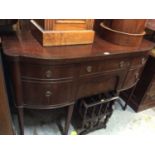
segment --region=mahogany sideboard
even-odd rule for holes
[[[96,94],[115,90],[119,93],[119,92],[130,88],[136,84],[139,78],[140,74],[147,59],[148,52],[153,48],[154,44],[144,39],[139,47],[127,47],[113,44],[102,39],[96,35],[93,44],[87,45],[80,45],[56,47],[42,47],[38,41],[32,36],[30,32],[18,32],[13,35],[8,36],[3,38],[2,44],[3,48],[3,52],[6,57],[9,66],[10,76],[14,93],[15,104],[18,110],[19,116],[19,122],[21,129],[21,134],[25,133],[23,125],[24,121],[23,112],[23,108],[42,109],[48,109],[68,106],[69,108],[66,121],[65,130],[65,134],[67,134],[73,110],[74,104],[80,98]]]
[[[8,101],[8,97],[7,95],[5,82],[4,75],[3,66],[1,54],[1,38],[0,41],[0,135],[10,135],[14,134],[13,132],[12,123],[10,111]]]

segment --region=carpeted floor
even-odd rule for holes
[[[112,116],[109,121],[106,129],[101,129],[90,133],[87,135],[125,135],[129,134],[133,135],[142,134],[155,134],[155,108],[149,109],[142,112],[136,113],[128,106],[126,110],[127,111],[123,111],[118,103],[115,104],[115,109]],[[56,122],[59,118],[58,116],[57,118],[57,113],[61,114],[62,116],[63,117],[65,113],[63,109],[59,109],[61,110],[47,110],[41,111],[33,110],[25,111],[25,135],[59,135],[61,134],[58,127]],[[14,115],[14,120],[15,128],[18,135],[18,128],[17,117],[18,116]],[[74,129],[72,125],[70,127],[69,134],[73,133]],[[61,123],[64,124],[64,120],[63,118],[61,119]],[[123,100],[121,104],[124,104]]]

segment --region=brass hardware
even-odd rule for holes
[[[51,78],[52,74],[52,71],[48,70],[47,72],[46,70],[46,76],[47,78]]]
[[[52,94],[52,92],[50,91],[46,91],[45,95],[46,97],[50,97]]]
[[[87,66],[86,70],[87,68],[87,72],[90,72],[88,73],[92,72],[92,66]]]
[[[125,64],[124,60],[123,62],[122,60],[120,63],[120,68],[123,68]]]

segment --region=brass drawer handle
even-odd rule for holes
[[[47,72],[45,73],[47,78],[51,78],[52,74],[52,71],[48,70],[49,71],[45,71]]]
[[[120,68],[123,68],[125,66],[125,62],[123,61],[121,61],[120,64]]]
[[[87,66],[86,70],[87,70],[88,73],[92,72],[92,66]]]
[[[142,58],[141,62],[143,66],[146,62],[146,58]]]
[[[50,91],[46,91],[45,94],[46,97],[50,97],[52,94],[52,92]]]

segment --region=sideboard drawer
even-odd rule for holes
[[[103,72],[106,71],[112,71],[124,69],[128,68],[130,66],[130,62],[128,58],[121,58],[117,59],[113,59],[102,61],[105,63],[101,63],[100,68],[99,66],[99,70]]]
[[[28,64],[24,63],[26,64],[21,64],[21,69],[20,67],[21,72],[21,76],[25,78],[29,78],[46,79],[61,79],[65,78],[66,79],[73,78],[74,74],[74,73],[76,70],[76,66],[72,65],[73,66],[67,65],[60,66],[40,65]]]
[[[113,59],[105,60],[97,62],[96,60],[96,62],[92,62],[81,64],[80,75],[81,76],[83,76],[93,74],[102,73],[110,71],[120,70],[121,69],[125,69],[130,66],[130,63],[128,59],[126,58],[122,58],[124,59],[118,58],[120,59]]]
[[[72,84],[72,82],[66,82],[66,81],[58,83],[39,82],[23,81],[22,81],[23,89],[22,87],[23,92],[23,96],[24,106],[31,106],[36,108],[40,106],[44,107],[45,106],[56,106],[66,104],[72,102],[73,98],[73,94],[74,92]]]

